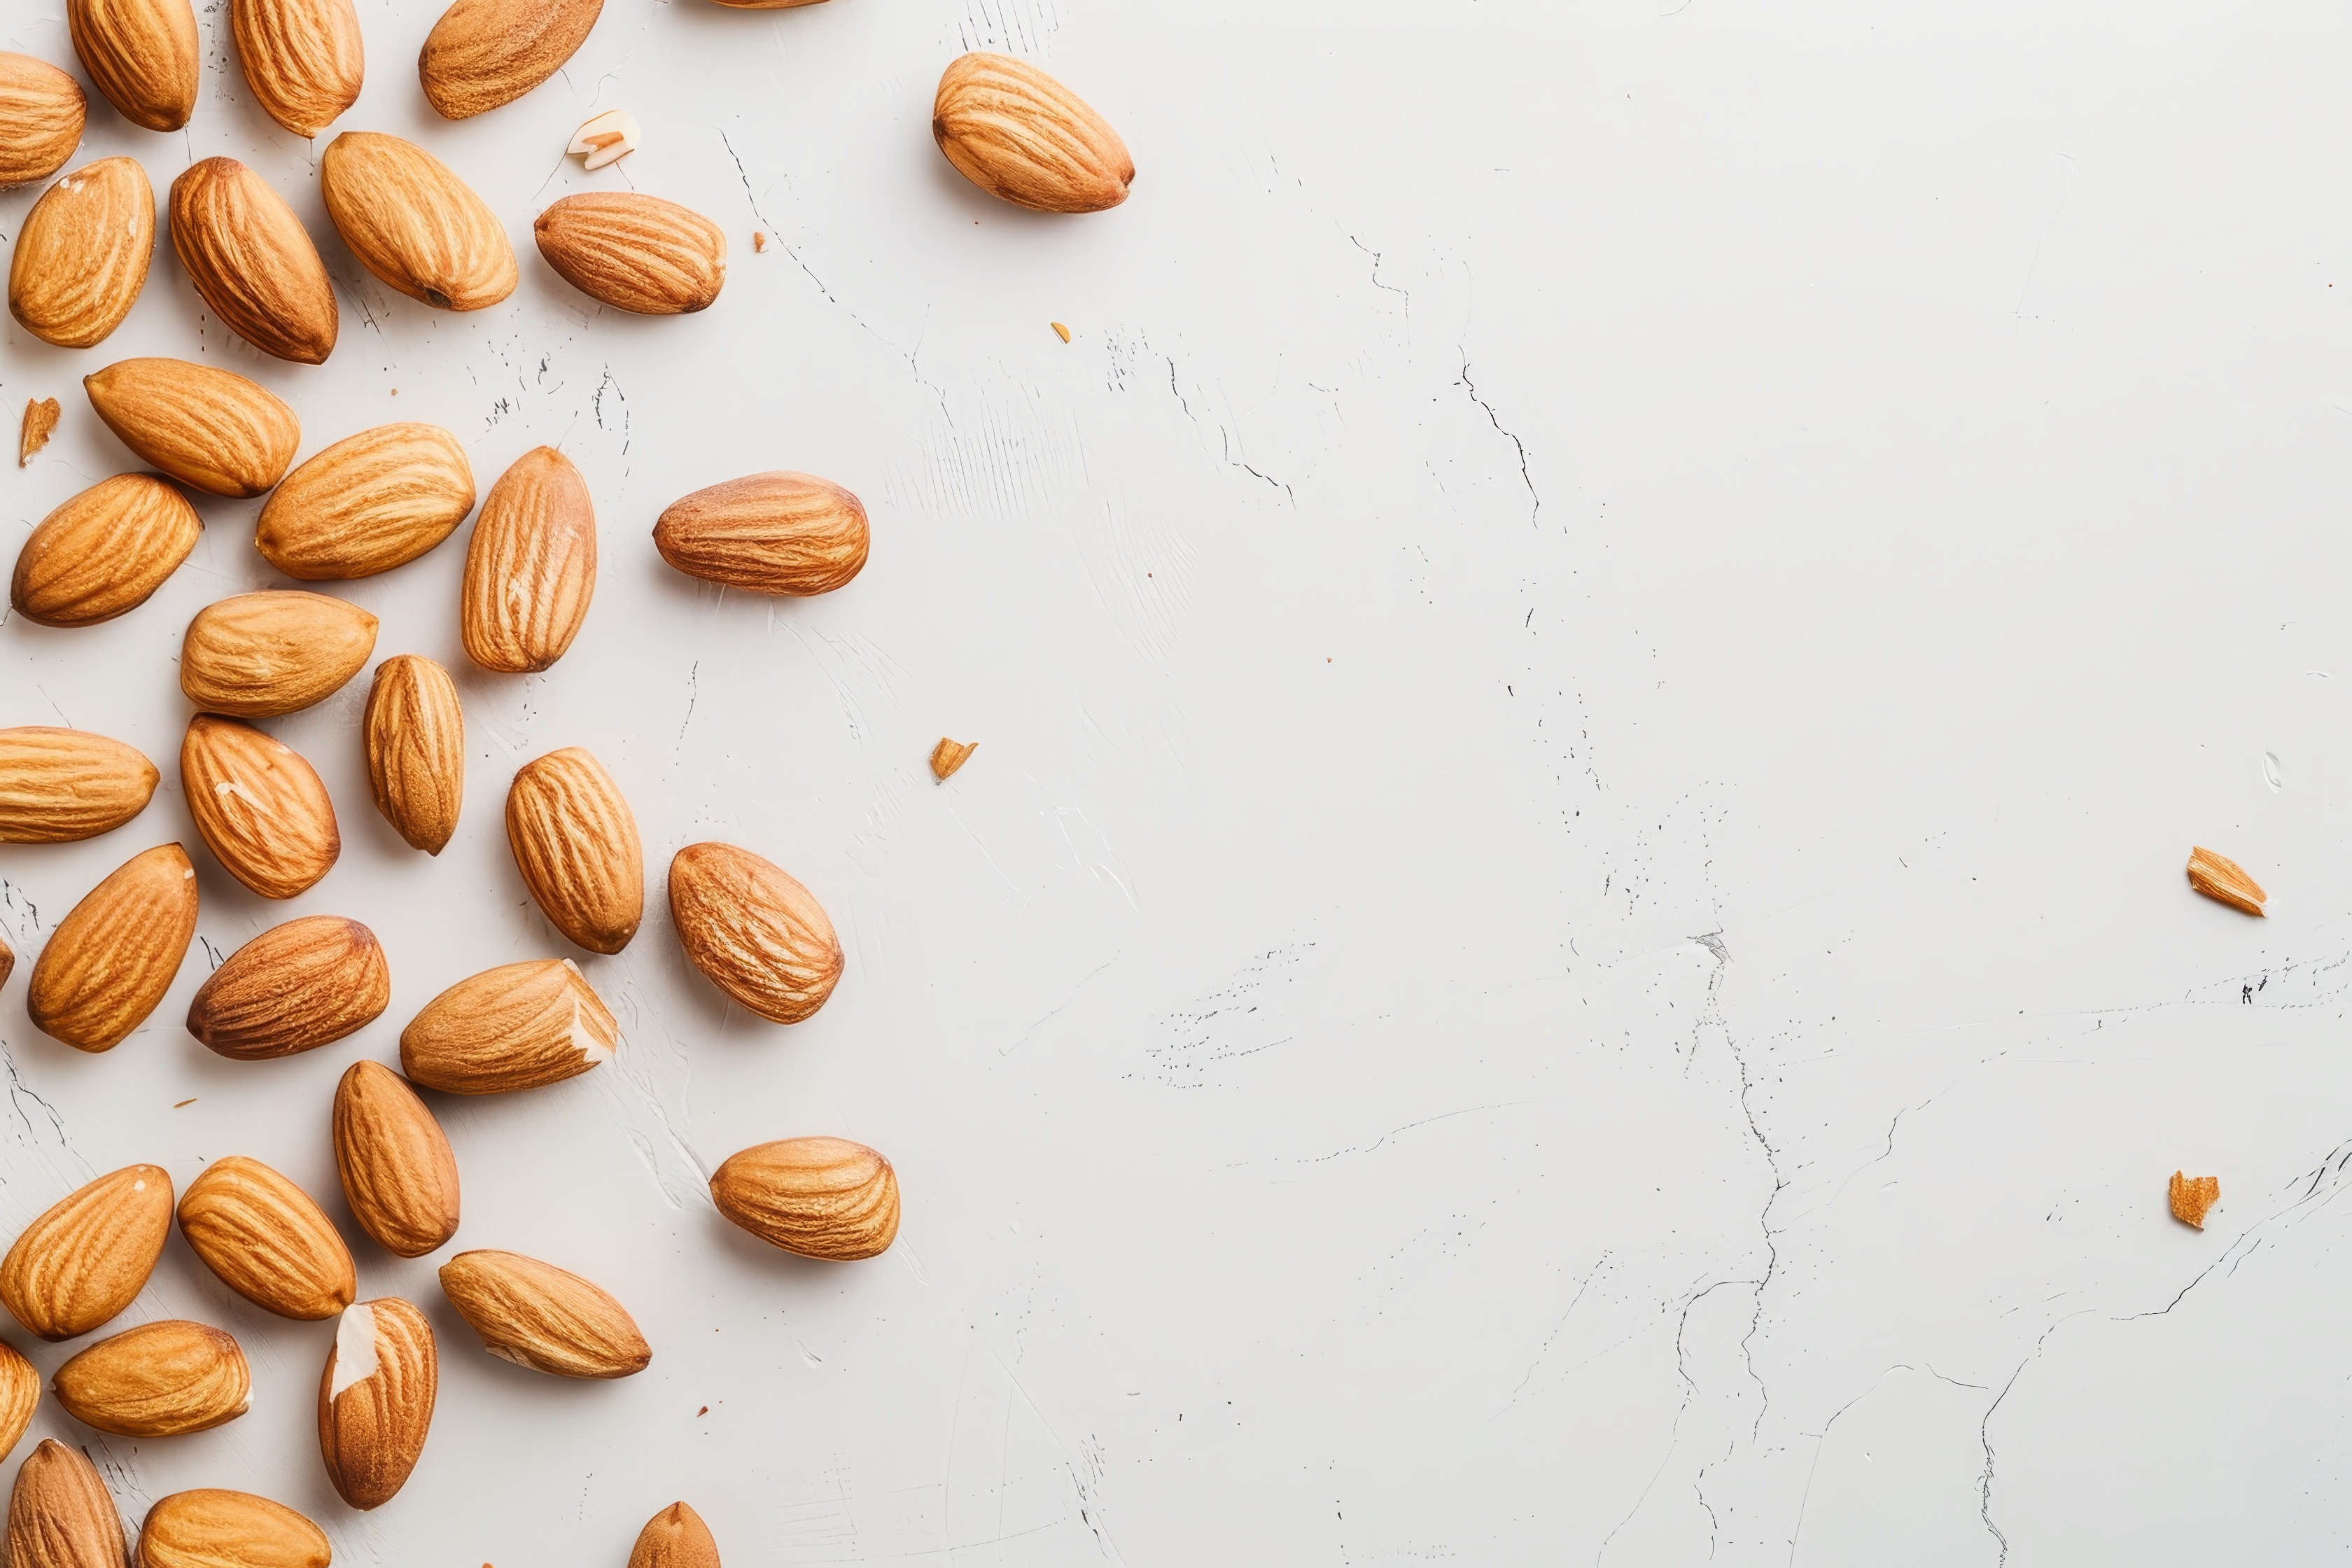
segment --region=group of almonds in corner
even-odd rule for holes
[[[142,605],[190,553],[203,523],[182,487],[225,498],[265,496],[255,545],[274,568],[303,583],[362,578],[434,550],[474,510],[475,479],[459,442],[433,424],[388,424],[334,442],[289,474],[302,435],[293,408],[247,377],[176,359],[130,359],[84,377],[92,410],[154,473],[116,474],[52,510],[21,549],[9,590],[16,611],[50,627],[93,626]],[[234,879],[262,898],[291,899],[325,877],[341,848],[332,801],[310,763],[250,722],[314,705],[360,673],[375,651],[376,619],[346,600],[268,590],[207,605],[185,631],[180,684],[195,709],[180,752],[184,797],[205,846]],[[460,1220],[456,1158],[415,1085],[457,1095],[529,1090],[591,1070],[614,1052],[618,1023],[569,958],[494,967],[443,990],[400,1035],[401,1073],[362,1059],[338,1084],[331,1130],[342,1191],[360,1227],[394,1255],[420,1258],[449,1242]],[[325,1472],[349,1505],[372,1510],[398,1492],[421,1454],[435,1404],[437,1352],[425,1314],[398,1298],[360,1301],[353,1258],[332,1222],[300,1187],[256,1159],[213,1161],[175,1205],[190,1249],[240,1296],[289,1319],[339,1321],[321,1375],[318,1418]],[[590,609],[598,548],[589,487],[569,458],[545,447],[519,458],[485,498],[465,560],[460,629],[468,659],[493,672],[544,671],[568,649]],[[321,198],[346,247],[390,288],[436,309],[478,310],[508,298],[520,274],[499,217],[439,160],[400,137],[347,131],[319,159]],[[336,300],[316,246],[289,205],[251,168],[215,156],[173,181],[167,216],[173,248],[205,306],[257,350],[295,363],[322,363],[336,343]],[[194,934],[199,893],[182,845],[137,853],[79,900],[33,964],[26,1009],[37,1028],[83,1051],[107,1051],[143,1023],[173,983]],[[933,135],[953,165],[986,192],[1038,211],[1097,212],[1124,201],[1134,168],[1112,127],[1048,75],[1007,56],[971,53],[947,68],[934,103]],[[756,1015],[789,1025],[824,1005],[844,959],[816,898],[782,869],[740,846],[700,842],[672,858],[667,888],[677,940],[698,971]],[[195,994],[185,1027],[221,1056],[262,1061],[326,1046],[373,1022],[391,999],[385,951],[359,921],[312,915],[270,928],[229,956]],[[140,163],[118,156],[68,174],[34,204],[12,254],[7,297],[15,319],[47,343],[87,349],[119,326],[144,285],[154,243],[154,197]],[[593,754],[573,746],[527,763],[509,786],[504,821],[519,871],[551,926],[588,952],[621,952],[643,915],[644,858],[631,808]],[[662,512],[654,543],[678,571],[752,593],[806,595],[842,587],[866,563],[869,523],[856,497],[823,479],[779,470],[710,486]],[[123,1312],[150,1278],[176,1211],[168,1173],[143,1163],[100,1177],[48,1208],[0,1259],[0,1302],[32,1333],[56,1342],[92,1333]],[[685,206],[633,192],[568,196],[538,216],[533,233],[552,270],[602,304],[653,315],[707,309],[724,282],[725,235]],[[851,1141],[809,1136],[758,1145],[727,1159],[709,1184],[724,1216],[777,1247],[817,1259],[870,1258],[894,1240],[900,1203],[890,1163]],[[210,1325],[168,1320],[102,1338],[60,1365],[51,1384],[60,1406],[96,1430],[145,1439],[212,1428],[247,1408],[249,1369],[234,1336]],[[591,1281],[519,1253],[476,1249],[440,1268],[442,1290],[492,1354],[547,1373],[610,1379],[643,1370],[652,1351],[623,1305]],[[464,790],[463,712],[447,670],[405,653],[377,666],[362,726],[374,805],[410,846],[436,855],[452,837]],[[70,842],[115,830],[144,810],[160,775],[134,747],[68,728],[0,729],[0,844]],[[587,38],[603,0],[457,0],[432,31],[418,63],[425,98],[449,120],[489,111],[547,80]],[[313,138],[357,99],[364,50],[352,0],[232,0],[229,26],[249,90],[278,124]],[[188,123],[203,70],[189,0],[68,0],[71,42],[89,78],[131,124],[163,132]],[[142,1568],[326,1568],[326,1535],[292,1509],[245,1492],[200,1489],[156,1502],[136,1542]],[[48,1439],[21,1467],[7,1509],[9,1568],[122,1568],[131,1554],[108,1489],[84,1454]],[[67,71],[25,55],[0,53],[0,186],[49,178],[80,144],[88,100]],[[717,1568],[711,1532],[682,1501],[644,1526],[630,1568]],[[0,1341],[0,1454],[22,1437],[41,1392],[32,1364]],[[47,440],[61,413],[54,398],[26,406],[19,466]],[[942,738],[929,762],[943,781],[974,748]],[[588,151],[607,163],[635,126],[617,121]]]
[[[2185,871],[2191,888],[2198,893],[2252,916],[2264,918],[2267,893],[2236,861],[2200,846],[2194,846]],[[2220,1185],[2217,1176],[2189,1177],[2177,1170],[2169,1179],[2168,1195],[2171,1214],[2180,1222],[2200,1231],[2211,1208],[2220,1201]]]

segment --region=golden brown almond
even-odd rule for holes
[[[0,985],[4,985],[14,969],[16,958],[13,949],[9,947],[5,939],[0,939]]]
[[[796,1023],[814,1014],[830,995],[842,973],[843,954],[830,920],[808,889],[771,862],[747,850],[719,842],[690,844],[673,858],[668,877],[669,901],[680,944],[694,966],[720,989],[757,1015],[779,1023]]]
[[[147,1280],[169,1235],[173,1194],[168,1173],[153,1164],[137,1164],[99,1177],[52,1205],[22,1232],[0,1263],[0,1301],[30,1331],[51,1342],[77,1337],[105,1324],[130,1305]]]
[[[2194,847],[2186,871],[2193,890],[2250,915],[2263,917],[2267,894],[2235,861],[2201,847]]]
[[[774,1246],[803,1256],[829,1260],[854,1260],[875,1257],[889,1247],[898,1228],[901,1200],[891,1163],[876,1151],[850,1141],[829,1137],[801,1137],[757,1145],[728,1158],[710,1180],[710,1192],[719,1211],[729,1221]]]
[[[10,312],[34,335],[58,347],[83,348],[95,345],[119,326],[143,289],[154,247],[154,197],[145,172],[134,158],[116,157],[96,161],[68,174],[42,195],[24,221],[9,264]]]
[[[372,789],[378,810],[412,847],[437,856],[454,833],[462,804],[464,775],[464,728],[461,704],[449,672],[431,659],[414,655],[399,655],[378,665],[366,709],[363,728]]]
[[[37,1405],[42,1381],[37,1369],[13,1346],[0,1341],[0,1458],[5,1458],[18,1444]]]
[[[181,773],[186,805],[204,839],[225,868],[253,892],[266,898],[289,899],[311,887],[330,870],[340,855],[341,839],[331,802],[311,764],[281,742],[246,723],[199,713],[191,720],[181,753]]]
[[[2220,1187],[2217,1176],[2189,1178],[2180,1171],[2175,1171],[2168,1183],[2168,1201],[2173,1218],[2201,1231],[2207,1215],[2219,1200]]]
[[[45,1438],[21,1466],[9,1500],[6,1531],[8,1568],[126,1568],[126,1544],[121,1523],[110,1496],[89,1458],[51,1438]]]
[[[333,1103],[332,1133],[341,1184],[355,1219],[373,1239],[398,1257],[419,1258],[449,1241],[460,1224],[459,1173],[446,1136],[427,1107],[402,1078],[379,1063],[362,1059],[347,1069],[339,1084]]]
[[[978,742],[959,742],[942,736],[930,753],[929,765],[937,782],[943,783],[961,768],[977,748]]]
[[[416,1083],[450,1093],[475,1095],[520,1090],[552,1084],[589,1070],[611,1058],[619,1037],[618,1023],[570,960],[543,959],[508,964],[476,974],[442,992],[412,1020],[400,1037],[401,1058],[406,1076]]]
[[[485,500],[468,546],[460,606],[462,641],[469,658],[484,668],[513,674],[549,668],[568,648],[588,613],[598,565],[593,505],[585,481],[571,460],[551,447],[541,447],[522,454],[502,475]]]
[[[332,1554],[327,1538],[316,1524],[293,1509],[253,1494],[227,1489],[204,1489],[175,1492],[154,1503],[144,1519],[138,1543],[137,1568],[330,1568]]]
[[[210,1429],[245,1414],[250,1401],[249,1366],[236,1339],[225,1331],[184,1320],[168,1320],[141,1326],[100,1341],[67,1361],[55,1373],[51,1386],[68,1413],[86,1425],[114,1435],[137,1437],[170,1436]]]
[[[61,417],[61,409],[58,400],[51,398],[27,399],[20,426],[19,468],[26,467],[34,457],[46,447]]]
[[[446,538],[473,509],[474,478],[463,448],[447,430],[423,422],[376,426],[330,446],[286,476],[264,505],[257,527],[256,546],[273,567],[300,581],[361,578],[381,573],[421,557]]]
[[[236,595],[206,606],[192,621],[184,636],[180,671],[181,689],[193,703],[215,712],[247,718],[281,715],[313,705],[340,689],[363,668],[374,647],[378,623],[374,616],[345,600],[302,591],[271,590]]]
[[[182,490],[152,474],[115,474],[69,499],[47,516],[22,547],[12,575],[11,600],[19,613],[42,625],[67,627],[92,626],[130,612],[153,595],[192,552],[202,531],[201,518]]]
[[[334,1316],[356,1299],[356,1277],[352,1256],[328,1216],[299,1185],[263,1163],[240,1155],[215,1160],[188,1185],[177,1210],[182,1233],[200,1259],[231,1289],[267,1310],[295,1320],[314,1321]]]
[[[583,43],[600,15],[603,0],[456,0],[432,28],[419,57],[419,77],[426,98],[439,114],[449,121],[469,118],[515,100],[552,76]]]
[[[207,493],[234,499],[258,495],[278,482],[300,442],[299,422],[290,406],[259,385],[230,372],[164,357],[125,360],[83,379],[92,407],[126,447],[169,476]]]
[[[577,289],[607,305],[637,314],[677,314],[701,311],[713,302],[724,283],[727,254],[724,232],[704,216],[678,204],[631,192],[595,192],[565,196],[544,210],[534,223],[534,236],[541,254],[552,268]]]
[[[18,53],[0,52],[0,186],[10,186],[47,178],[62,166],[80,142],[86,121],[87,102],[81,89],[69,74],[42,59]]]
[[[170,229],[174,251],[200,297],[224,323],[261,352],[296,363],[323,363],[336,343],[339,310],[320,257],[298,216],[258,174],[234,158],[215,156],[194,163],[174,181],[171,192]]]
[[[701,1517],[688,1505],[679,1500],[658,1511],[642,1529],[628,1560],[627,1568],[721,1568],[715,1542]],[[785,0],[789,4],[806,4],[813,0]]]
[[[160,775],[152,763],[133,747],[100,735],[62,728],[30,726],[0,730],[0,843],[54,843],[83,840],[117,828],[139,815],[151,800]]]
[[[950,162],[974,184],[998,197],[1034,210],[1062,213],[1094,213],[1125,202],[1134,177],[1134,163],[1118,134],[1101,115],[1048,74],[1015,58],[975,51],[952,61],[942,75],[934,102],[934,138]]]
[[[158,132],[179,130],[189,121],[197,97],[201,63],[194,16],[188,0],[67,0],[67,19],[74,50],[100,90],[131,124]]]
[[[364,53],[361,26],[351,0],[230,0],[230,31],[247,86],[265,111],[282,127],[299,136],[313,138],[354,102],[362,87]]]
[[[569,1377],[610,1379],[633,1375],[650,1363],[651,1351],[632,1318],[619,1301],[592,1282],[550,1264],[507,1251],[478,1250],[461,1253],[439,1268],[443,1292],[492,1354],[529,1369]]]
[[[589,752],[573,746],[538,758],[518,772],[509,792],[505,817],[509,843],[526,885],[548,920],[571,942],[592,952],[611,955],[624,950],[638,930],[644,905],[643,853],[634,816],[617,784]]]
[[[856,577],[866,561],[870,539],[866,513],[857,498],[845,489],[813,475],[772,470],[699,489],[674,503],[660,515],[653,533],[656,548],[667,563],[683,573],[745,590],[770,595],[807,595],[836,590]]]
[[[221,1056],[242,1060],[270,1059],[310,1050],[349,1036],[381,1016],[390,999],[389,968],[383,948],[367,926],[341,916],[306,916],[273,927],[244,944],[213,973],[194,997],[185,1021],[189,1034]]]
[[[429,153],[397,137],[375,132],[344,132],[331,143],[320,160],[320,187],[331,219],[356,258],[380,279],[404,294],[437,308],[463,311],[493,306],[511,294],[520,275],[512,249],[496,216],[481,198]]]
[[[381,1298],[345,1309],[322,1373],[318,1413],[322,1456],[331,1485],[348,1504],[362,1510],[376,1508],[399,1492],[419,1458],[428,1433],[437,1390],[437,1359],[430,1324],[415,1306],[396,1298]]]
[[[142,1023],[169,990],[193,938],[199,903],[194,869],[180,844],[173,843],[145,850],[117,868],[80,900],[56,929],[37,961],[28,984],[27,1013],[37,1028],[79,1049],[97,1053],[112,1048]]]

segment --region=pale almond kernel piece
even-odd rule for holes
[[[2201,847],[2194,847],[2186,870],[2192,889],[2209,898],[2252,916],[2263,917],[2267,894],[2235,861]]]
[[[585,170],[591,172],[605,167],[637,149],[642,140],[642,130],[634,116],[623,110],[611,110],[591,118],[578,128],[566,149],[568,155],[583,157]]]

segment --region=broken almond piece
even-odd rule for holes
[[[1057,321],[1048,323],[1064,343],[1071,342],[1072,335],[1070,329],[1065,324]]]
[[[2252,916],[2263,917],[2267,894],[2236,862],[2201,847],[2195,847],[2187,866],[2187,875],[2193,890]]]
[[[2170,1178],[2168,1194],[2171,1215],[2179,1221],[2201,1231],[2207,1215],[2218,1201],[2220,1194],[2219,1178],[2212,1176],[2189,1178],[2177,1170]]]
[[[960,769],[977,747],[978,742],[961,743],[942,736],[930,754],[929,764],[937,781],[943,782]]]
[[[61,416],[60,405],[55,397],[27,400],[21,425],[19,467],[23,468],[47,445]]]
[[[626,110],[614,110],[595,116],[579,127],[567,149],[568,154],[584,157],[584,168],[592,172],[614,163],[637,148],[641,140],[641,127]]]
[[[764,253],[767,242],[764,232],[755,231],[752,238],[754,253]]]

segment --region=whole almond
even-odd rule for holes
[[[461,704],[450,674],[434,660],[415,655],[398,655],[378,665],[366,709],[363,728],[372,789],[378,810],[412,847],[437,856],[454,833],[462,804],[464,775],[464,728]]]
[[[174,250],[200,297],[224,323],[261,352],[296,363],[323,363],[336,342],[339,318],[333,289],[315,247],[297,215],[257,173],[234,158],[216,156],[198,161],[173,182],[169,224]]]
[[[152,1505],[144,1519],[137,1547],[137,1568],[330,1568],[331,1551],[327,1538],[315,1523],[292,1509],[257,1495],[227,1489],[204,1489],[172,1493]]]
[[[290,1319],[314,1321],[334,1316],[356,1299],[356,1277],[352,1256],[328,1216],[299,1185],[258,1160],[230,1155],[214,1162],[187,1186],[177,1209],[181,1229],[192,1250],[229,1287],[265,1310]]]
[[[519,771],[509,791],[505,817],[509,843],[526,885],[546,917],[570,942],[597,953],[617,953],[626,947],[639,928],[644,904],[643,853],[634,816],[617,785],[592,753],[574,746],[536,759]]]
[[[495,305],[512,292],[519,276],[514,253],[497,217],[481,199],[433,155],[400,138],[375,132],[344,132],[331,143],[320,160],[320,186],[331,218],[354,257],[387,286],[436,308],[464,311]]]
[[[404,1079],[379,1063],[362,1059],[345,1071],[333,1102],[332,1133],[340,1180],[354,1217],[370,1236],[397,1257],[418,1258],[446,1244],[458,1228],[460,1207],[458,1171],[448,1141],[430,1111]]]
[[[180,757],[185,804],[204,839],[225,868],[253,892],[266,898],[289,899],[311,887],[331,869],[341,853],[341,840],[331,801],[312,766],[289,748],[248,724],[200,713],[191,720]]]
[[[554,75],[583,43],[600,15],[603,0],[455,0],[432,29],[419,56],[419,77],[427,100],[445,119],[458,120],[479,114],[516,100]]]
[[[645,1524],[628,1559],[627,1568],[721,1568],[715,1542],[701,1517],[688,1505],[679,1500],[660,1510]],[[795,5],[810,0],[789,0]]]
[[[0,1459],[11,1453],[22,1437],[37,1406],[42,1381],[37,1371],[15,1347],[0,1341]]]
[[[696,968],[728,994],[761,1016],[787,1025],[810,1017],[824,1004],[840,978],[844,959],[833,925],[818,901],[801,883],[764,858],[735,846],[706,841],[681,848],[672,860],[668,877],[669,901],[680,944]]]
[[[570,960],[542,959],[507,964],[477,974],[444,991],[417,1014],[401,1035],[403,1069],[414,1082],[451,1093],[478,1095],[525,1089],[556,1083],[593,1068],[611,1058],[619,1037],[618,1023]]]
[[[90,1458],[52,1438],[45,1438],[20,1467],[9,1502],[6,1531],[7,1568],[126,1568],[126,1538],[112,1500]]]
[[[483,503],[467,552],[460,606],[461,636],[468,658],[484,668],[513,674],[549,668],[568,648],[587,615],[596,576],[597,548],[593,502],[585,481],[571,460],[551,447],[541,447],[522,454],[500,477]]]
[[[866,561],[870,538],[866,513],[857,498],[845,489],[813,475],[772,470],[696,490],[663,511],[653,532],[656,548],[666,561],[681,572],[733,587],[768,595],[807,595],[836,590],[856,577]]]
[[[255,497],[276,484],[289,464],[300,440],[299,423],[292,409],[268,391],[234,373],[168,358],[124,360],[84,379],[84,386],[96,413],[128,447],[167,475],[206,493],[231,498]]]
[[[127,1308],[145,1284],[169,1235],[173,1193],[168,1173],[153,1164],[137,1164],[99,1177],[52,1205],[22,1232],[0,1263],[0,1301],[29,1331],[52,1342],[76,1337],[103,1325]]]
[[[157,132],[179,130],[189,121],[196,100],[202,66],[194,15],[187,0],[67,0],[66,14],[73,48],[99,89],[131,124]]]
[[[120,1043],[142,1023],[169,990],[193,938],[199,903],[194,869],[180,844],[173,843],[145,850],[118,868],[79,901],[53,932],[36,963],[28,985],[26,1010],[35,1026],[85,1052],[102,1052]]]
[[[702,310],[714,301],[724,282],[728,247],[722,229],[700,215],[674,202],[630,192],[595,192],[565,196],[544,210],[534,223],[534,237],[544,258],[567,282],[595,300],[618,309],[642,314],[680,314]]]
[[[9,275],[10,312],[34,335],[58,347],[86,348],[100,342],[120,325],[143,289],[155,245],[154,195],[142,166],[132,157],[112,157],[97,161],[71,173],[44,193],[25,219],[12,256]]]
[[[171,1436],[209,1429],[243,1415],[249,1405],[250,1369],[236,1340],[224,1330],[184,1320],[169,1320],[142,1325],[98,1342],[61,1364],[51,1382],[60,1405],[77,1419],[103,1432],[131,1437]]]
[[[833,1137],[801,1137],[765,1143],[740,1152],[723,1163],[709,1184],[716,1205],[729,1221],[778,1247],[803,1256],[827,1260],[854,1260],[875,1257],[889,1247],[899,1226],[900,1199],[894,1171],[887,1159],[865,1145]]]
[[[82,89],[70,75],[46,61],[20,53],[0,52],[0,186],[15,185],[47,178],[62,167],[80,142],[88,106]]]
[[[192,621],[184,637],[179,682],[189,700],[214,712],[247,718],[281,715],[313,705],[340,689],[363,668],[374,647],[378,624],[376,616],[345,600],[302,591],[271,590],[236,595],[205,607]]]
[[[138,816],[151,800],[160,775],[152,763],[135,748],[103,736],[69,729],[34,726],[0,729],[0,843],[53,843],[79,841],[113,830]]]
[[[473,508],[474,479],[463,448],[448,431],[423,422],[374,426],[329,447],[288,474],[265,502],[257,526],[256,545],[269,563],[289,576],[306,581],[360,578],[382,573],[424,555],[449,535]]]
[[[299,137],[313,138],[354,102],[362,86],[364,53],[360,25],[352,0],[230,0],[230,29],[247,83],[264,110],[279,125]]]
[[[186,559],[202,533],[202,521],[187,497],[176,487],[152,474],[127,473],[112,476],[69,499],[47,516],[22,546],[12,575],[11,600],[19,614],[42,625],[62,627],[88,626],[119,616],[144,603]]]
[[[437,1388],[437,1363],[433,1333],[424,1314],[404,1300],[384,1298],[353,1304],[343,1311],[321,1377],[319,1415],[321,1452],[331,1482],[345,1502],[361,1510],[376,1508],[399,1492],[421,1455],[429,1430]]]
[[[950,162],[978,187],[1006,201],[1039,211],[1081,214],[1112,208],[1126,200],[1134,176],[1134,163],[1115,130],[1096,111],[1051,76],[1014,57],[975,51],[952,61],[942,75],[934,102],[934,138]]]
[[[460,1254],[440,1268],[439,1279],[446,1296],[493,1355],[530,1369],[562,1376],[609,1379],[632,1375],[648,1365],[652,1352],[633,1319],[614,1298],[591,1282],[554,1266],[510,1252],[479,1249]]]
[[[189,1034],[221,1056],[241,1060],[270,1059],[310,1050],[344,1037],[376,1019],[389,1004],[389,965],[375,934],[358,921],[332,915],[299,917],[269,929],[240,947],[211,974],[194,997],[185,1021]]]

